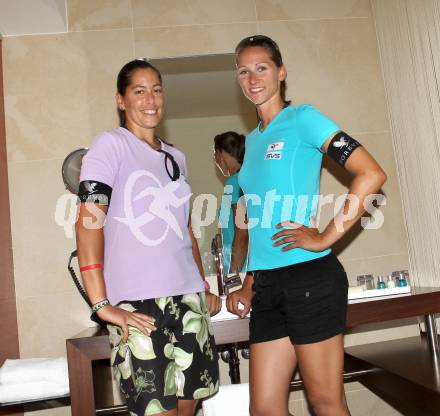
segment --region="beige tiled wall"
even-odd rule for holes
[[[384,273],[409,266],[400,197],[386,111],[384,91],[369,0],[225,0],[221,2],[198,0],[105,0],[67,0],[69,33],[64,34],[12,37],[5,38],[3,51],[8,157],[18,319],[21,353],[23,357],[65,354],[64,340],[89,324],[87,310],[67,275],[66,262],[74,243],[55,222],[55,209],[58,198],[64,193],[60,175],[61,163],[66,154],[75,148],[86,146],[97,132],[114,127],[117,121],[114,104],[115,74],[126,61],[139,56],[160,57],[233,52],[235,45],[242,37],[259,32],[274,37],[283,50],[288,70],[288,95],[296,102],[312,102],[337,121],[346,130],[360,139],[386,169],[389,179],[383,189],[389,201],[383,211],[386,220],[383,229],[355,234],[352,243],[338,246],[341,258],[351,279],[363,272]],[[398,414],[358,384],[349,390],[348,396],[353,415],[379,414],[384,415]],[[404,335],[416,331],[414,326],[404,324],[397,329],[350,335],[349,344]],[[329,165],[323,172],[322,192],[339,194],[345,191],[346,179]],[[193,182],[206,171],[206,163],[192,163],[192,142],[183,140],[182,146],[188,155]],[[302,394],[296,393],[291,396],[294,415],[308,415]],[[49,415],[69,414],[66,408],[44,412]]]

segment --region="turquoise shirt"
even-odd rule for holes
[[[336,124],[310,105],[284,107],[262,132],[257,127],[246,138],[244,163],[239,173],[239,184],[245,195],[247,208],[250,245],[248,270],[261,270],[282,267],[322,257],[331,252],[330,248],[319,253],[297,248],[285,252],[281,251],[282,246],[273,247],[272,235],[282,230],[274,227],[283,221],[291,220],[309,227],[311,217],[316,216],[319,201],[321,164],[323,155],[321,147],[326,140],[340,129]]]
[[[219,224],[221,228],[224,260],[224,271],[229,272],[232,250],[232,246],[235,232],[234,225],[234,217],[232,207],[232,205],[237,204],[243,193],[238,184],[238,172],[226,179],[219,215]],[[241,271],[246,271],[246,258]]]

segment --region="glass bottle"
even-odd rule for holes
[[[365,277],[364,275],[361,275],[357,276],[357,286],[359,286],[361,287],[363,291],[367,290],[365,279]]]
[[[399,287],[403,287],[407,286],[407,282],[405,274],[403,272],[399,272],[399,276],[398,285]]]
[[[365,275],[364,276],[366,288],[366,290],[371,290],[376,288],[375,284],[375,280],[373,275],[369,274]]]
[[[384,280],[383,276],[378,276],[377,283],[377,289],[384,289],[386,288],[386,284]]]
[[[389,276],[388,274],[387,284],[387,288],[394,288],[396,287],[394,278],[392,274],[390,274]]]

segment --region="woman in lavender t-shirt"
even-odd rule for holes
[[[108,325],[112,350],[111,360],[131,415],[193,415],[197,399],[209,397],[218,390],[218,360],[209,316],[218,312],[221,305],[219,298],[209,292],[209,287],[205,284],[199,250],[189,222],[191,189],[187,181],[187,168],[184,154],[157,137],[155,131],[163,115],[162,79],[158,70],[145,60],[134,60],[125,65],[118,75],[116,99],[122,127],[100,134],[96,137],[82,163],[79,196],[81,203],[76,229],[79,261],[85,288],[93,306],[92,310]]]

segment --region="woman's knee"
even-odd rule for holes
[[[278,399],[272,400],[252,400],[251,398],[250,405],[250,416],[260,416],[283,415],[287,415],[288,403]]]
[[[307,393],[307,397],[309,404],[317,416],[326,415],[346,415],[348,410],[344,396],[344,394],[334,393],[324,390],[325,391],[311,392]]]
[[[267,404],[252,404],[251,402],[250,407],[250,416],[267,416],[273,414],[274,414],[274,410],[272,406],[270,406]]]

